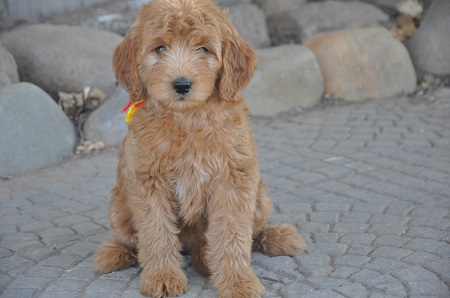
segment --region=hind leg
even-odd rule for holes
[[[96,255],[94,267],[94,272],[107,273],[132,266],[137,264],[136,248],[137,240],[132,224],[132,215],[126,203],[124,194],[120,192],[120,188],[117,185],[114,190],[109,209],[109,213],[112,237],[111,241],[104,242],[98,249]]]
[[[258,187],[257,202],[254,222],[252,251],[258,251],[270,256],[291,255],[295,255],[306,249],[304,241],[298,234],[296,230],[292,225],[286,224],[268,226],[268,220],[272,208],[272,204],[267,194],[268,192],[266,186],[261,179]]]

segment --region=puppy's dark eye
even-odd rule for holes
[[[155,50],[156,53],[158,54],[163,51],[167,49],[166,48],[165,46],[158,46]]]
[[[197,53],[208,53],[209,51],[208,49],[204,47],[201,47],[197,49],[194,51]]]

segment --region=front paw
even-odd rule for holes
[[[140,290],[141,294],[146,295],[150,295],[155,298],[160,297],[166,297],[177,296],[187,292],[188,290],[188,284],[186,276],[180,269],[173,270],[169,269],[166,269],[162,271],[157,271],[144,267],[144,268],[141,274],[140,286]]]
[[[217,282],[216,287],[217,285],[218,293],[220,298],[257,298],[261,297],[264,292],[264,287],[251,269],[247,269],[235,274],[231,274],[222,278],[218,276]]]

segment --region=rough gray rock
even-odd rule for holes
[[[228,12],[228,16],[231,21],[234,25],[242,37],[248,42],[257,48],[261,48],[270,46],[270,40],[269,35],[267,29],[266,20],[263,11],[255,5],[251,4],[242,4],[240,5],[234,5],[229,7]]]
[[[265,49],[258,49],[257,53],[259,60],[259,65],[254,77],[244,92],[251,114],[256,115],[270,116],[299,107],[305,108],[313,106],[320,103],[323,92],[323,78],[318,64],[312,52],[308,49],[299,45],[283,45],[281,46]]]
[[[13,56],[0,44],[0,87],[1,87],[17,83],[19,82],[19,77],[16,63]]]
[[[21,83],[8,86],[0,89],[0,145],[0,175],[10,175],[59,164],[66,156],[70,156],[75,145],[75,132],[71,122],[52,99],[41,89],[29,83]]]
[[[431,74],[441,76],[450,76],[450,1],[446,0],[434,0],[418,30],[407,43],[407,45],[414,63],[418,77],[422,79],[425,74]]]
[[[267,15],[267,22],[271,39],[273,44],[278,44],[294,42],[296,43],[303,42],[323,32],[349,28],[385,25],[390,24],[389,16],[375,6],[363,2],[355,1],[337,1],[333,0],[302,3],[284,0],[281,5],[267,1],[262,5]]]
[[[128,127],[125,121],[125,115],[122,111],[123,107],[127,104],[129,97],[128,93],[122,88],[119,86],[110,98],[109,98],[97,109],[90,115],[84,124],[83,128],[86,139],[93,142],[104,141],[107,146],[119,147],[128,129]]]
[[[414,91],[416,86],[416,76],[410,56],[404,45],[393,37],[386,29],[379,27],[349,29],[325,33],[309,40],[306,44],[314,53],[320,66],[325,82],[325,94],[330,97],[344,99],[350,101],[361,101],[367,99],[388,97]]]
[[[238,5],[246,3],[250,3],[252,1],[250,0],[214,0],[215,3],[222,7],[229,7],[234,5]]]
[[[112,68],[112,50],[123,38],[113,33],[95,29],[41,24],[27,26],[3,35],[1,39],[3,44],[12,54],[17,62],[21,81],[26,81],[38,85],[55,97],[58,91],[73,92],[81,92],[85,86],[97,87],[108,93],[114,91],[115,83]]]
[[[300,7],[302,4],[306,2],[306,0],[275,0],[277,1],[271,0],[253,0],[253,2],[263,9],[263,10],[267,15],[271,15],[290,11],[293,9]]]
[[[295,11],[299,25],[302,30],[302,40],[305,41],[322,32],[330,31],[348,28],[355,28],[389,24],[389,17],[383,12],[375,6],[365,3],[357,1],[349,1],[343,2],[339,1],[329,0],[330,1],[306,3],[300,7],[302,8]]]
[[[298,21],[296,16],[290,12],[300,8],[305,1],[306,0],[280,0],[276,1],[270,0],[255,0],[254,2],[265,12],[268,31],[270,36],[272,45],[276,45],[294,43],[301,43],[301,29],[299,26]]]

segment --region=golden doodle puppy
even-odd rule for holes
[[[128,92],[132,100],[140,102],[140,106],[132,106],[135,112],[120,151],[116,182],[109,209],[112,239],[102,244],[97,251],[94,271],[104,273],[139,264],[142,268],[140,283],[140,292],[154,297],[179,295],[188,291],[187,277],[180,266],[183,250],[191,252],[193,265],[200,273],[211,277],[220,297],[247,298],[260,297],[265,289],[252,270],[250,263],[251,251],[259,251],[271,256],[297,254],[306,247],[293,226],[287,224],[270,226],[268,220],[272,206],[265,187],[259,176],[256,151],[247,106],[240,93],[253,76],[257,63],[256,54],[241,37],[223,12],[209,0],[155,0],[144,6],[122,42],[115,48],[113,64],[117,80]]]

